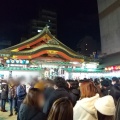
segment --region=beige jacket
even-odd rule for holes
[[[97,94],[93,97],[89,98],[84,98],[81,100],[77,101],[77,102],[74,108],[74,117],[73,115],[74,119],[75,120],[98,120],[97,114],[97,110],[95,109],[94,104],[99,97],[99,94]]]

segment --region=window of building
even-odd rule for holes
[[[37,30],[37,32],[41,32],[43,30]]]
[[[51,26],[47,25],[48,28],[51,28],[49,27]]]

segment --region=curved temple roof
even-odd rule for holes
[[[17,59],[33,59],[41,56],[45,54],[47,54],[49,56],[53,56],[58,55],[64,59],[68,61],[71,61],[84,62],[84,60],[85,56],[79,54],[71,49],[65,45],[52,35],[48,28],[49,27],[45,27],[39,34],[23,42],[8,48],[1,50],[0,49],[0,54],[9,54],[10,56],[10,58]]]

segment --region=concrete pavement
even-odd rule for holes
[[[12,117],[9,117],[9,113],[10,115],[9,110],[9,104],[6,105],[6,110],[8,110],[8,112],[1,112],[0,110],[0,120],[17,120],[17,115],[13,115]]]

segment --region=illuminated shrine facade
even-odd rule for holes
[[[79,72],[83,73],[83,72],[87,73],[94,72],[100,72],[97,68],[99,64],[100,63],[96,61],[92,58],[87,57],[80,54],[74,51],[65,45],[52,35],[47,26],[39,34],[21,43],[11,47],[1,50],[0,51],[0,61],[1,65],[0,70],[11,71],[40,71],[41,75],[42,76],[47,77],[60,76],[65,76],[66,73],[67,77],[67,78],[71,78],[70,75],[70,73],[74,73]]]

